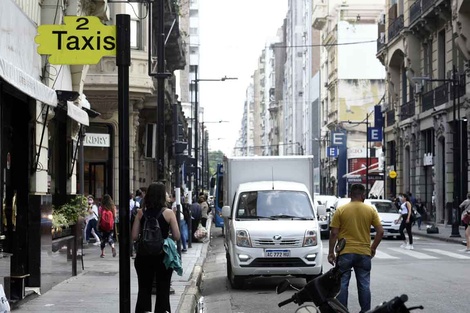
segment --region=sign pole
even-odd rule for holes
[[[118,105],[119,139],[119,244],[119,308],[119,312],[124,313],[131,313],[130,267],[130,242],[129,217],[130,213],[128,194],[130,189],[129,182],[129,78],[130,56],[130,15],[119,14],[116,16],[117,36],[117,47],[116,64],[118,68]]]

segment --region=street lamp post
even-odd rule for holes
[[[199,177],[197,169],[198,169],[199,157],[199,153],[198,138],[199,136],[198,117],[199,110],[198,105],[198,86],[199,82],[204,81],[220,81],[233,80],[237,80],[238,78],[229,77],[225,76],[221,78],[217,79],[202,79],[198,78],[198,65],[195,65],[195,79],[191,81],[195,84],[195,101],[194,99],[195,106],[194,110],[195,118],[194,116],[195,126],[194,124],[195,140],[194,144],[195,149],[196,171],[196,176],[194,189],[196,198],[198,195],[198,191]]]

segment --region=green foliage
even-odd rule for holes
[[[62,230],[62,228],[66,228],[69,227],[69,222],[65,216],[63,214],[54,212],[52,215],[52,228],[58,230]]]
[[[208,152],[209,166],[209,176],[211,176],[216,172],[217,166],[218,163],[222,163],[223,161],[224,154],[222,151],[218,150],[216,151],[210,151]]]
[[[82,195],[77,195],[74,199],[56,209],[56,208],[53,209],[52,220],[52,228],[58,229],[65,228],[78,222],[79,217],[84,217],[87,213],[87,198]]]

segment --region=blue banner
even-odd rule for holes
[[[381,107],[380,105],[375,105],[374,108],[374,126],[378,128],[383,128],[384,122],[384,120]]]

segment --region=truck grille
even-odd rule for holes
[[[241,267],[305,267],[312,266],[305,263],[302,259],[298,258],[256,258],[254,261],[247,265],[245,265],[241,264]]]
[[[287,247],[285,246],[294,247],[300,247],[301,245],[301,240],[297,239],[284,239],[279,241],[275,241],[271,239],[261,238],[259,239],[254,239],[253,243],[254,247]]]

